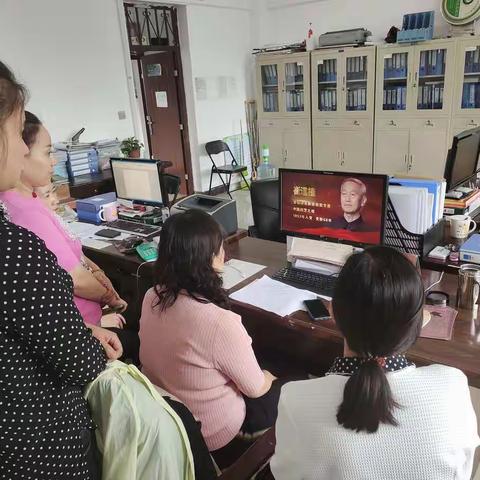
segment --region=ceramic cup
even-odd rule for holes
[[[102,221],[106,222],[110,222],[118,219],[117,203],[116,202],[113,202],[102,205],[99,211],[99,216]]]
[[[476,229],[477,225],[475,221],[472,220],[470,216],[466,215],[454,215],[449,218],[450,222],[450,233],[453,238],[461,239],[465,238]]]

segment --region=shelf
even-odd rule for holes
[[[299,82],[297,83],[288,83],[284,85],[288,87],[291,86],[295,87],[299,86],[302,86],[303,89],[304,84],[303,82]]]
[[[469,73],[464,73],[464,76],[480,76],[480,72],[467,72]]]
[[[266,84],[262,85],[262,88],[278,88],[278,84],[268,85],[264,85]]]
[[[346,80],[347,84],[350,83],[366,83],[367,81],[367,79],[358,79],[348,80],[348,79]]]
[[[403,81],[407,81],[407,77],[392,77],[388,78],[384,78],[384,81],[387,82],[394,82]]]
[[[321,81],[323,82],[318,82],[319,85],[328,85],[326,84],[335,85],[337,84],[337,81]]]
[[[433,78],[445,79],[445,74],[441,75],[429,75],[419,76],[419,80],[426,79],[435,79]]]

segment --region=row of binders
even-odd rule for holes
[[[269,92],[267,93],[263,93],[263,110],[266,112],[277,112],[279,111],[278,100],[278,93],[276,92]]]
[[[391,177],[389,186],[388,193],[397,215],[403,227],[412,233],[419,234],[423,234],[443,217],[445,200],[446,186],[445,180],[426,179]]]
[[[480,108],[480,84],[472,82],[467,82],[463,84],[462,103],[462,108],[468,108],[466,109],[476,108]]]
[[[331,59],[329,60],[324,60],[318,64],[318,82],[336,82],[337,78],[337,63],[335,59]]]
[[[304,111],[304,90],[290,90],[286,92],[286,105],[287,111]]]
[[[285,70],[286,80],[287,84],[298,83],[303,83],[303,65],[300,63],[287,63],[285,66]]]
[[[347,94],[347,102],[346,109],[349,111],[365,111],[367,108],[367,91],[365,87],[354,89],[349,90]]]
[[[384,79],[395,78],[406,78],[407,74],[408,58],[408,53],[394,53],[389,57],[385,58],[384,63]]]
[[[418,102],[418,109],[442,109],[443,106],[444,85],[442,81],[441,83],[429,83],[419,87]]]
[[[366,55],[361,57],[348,57],[346,62],[347,70],[347,80],[367,80],[367,59]]]
[[[466,51],[465,58],[465,66],[464,73],[480,73],[480,48],[477,47],[474,51]]]
[[[332,88],[333,89],[328,89],[320,91],[319,100],[319,111],[337,111],[337,93],[336,89]]]
[[[420,55],[420,67],[419,71],[420,77],[429,76],[441,76],[445,74],[445,63],[446,49],[439,49],[435,50],[422,51]]]
[[[278,78],[276,65],[266,65],[262,66],[262,73],[263,85],[270,86],[278,86]]]
[[[384,88],[383,103],[383,110],[406,110],[406,104],[407,88],[404,86],[393,86]]]

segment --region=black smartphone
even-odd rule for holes
[[[107,229],[103,229],[96,232],[95,235],[107,238],[115,238],[121,235],[121,232],[117,231],[118,230]]]
[[[323,320],[327,319],[331,317],[330,313],[326,307],[321,299],[316,299],[314,300],[304,300],[304,304],[311,319],[315,321]]]

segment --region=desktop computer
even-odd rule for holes
[[[157,160],[149,159],[135,159],[111,158],[110,161],[117,200],[135,208],[125,209],[119,212],[120,219],[106,224],[110,228],[135,235],[152,236],[159,233],[162,228],[158,226],[162,220],[162,207],[168,205],[168,195],[163,181],[162,162]]]
[[[445,169],[445,178],[447,182],[447,189],[451,190],[465,182],[479,171],[480,135],[480,127],[464,131],[454,136],[451,149],[448,154]]]
[[[384,175],[279,169],[280,193],[280,217],[281,229],[288,235],[297,236],[332,242],[339,242],[359,246],[379,245],[383,243],[388,187],[388,177]],[[320,294],[331,296],[335,285],[335,277],[287,266],[275,274],[274,278],[294,286],[308,289]]]

